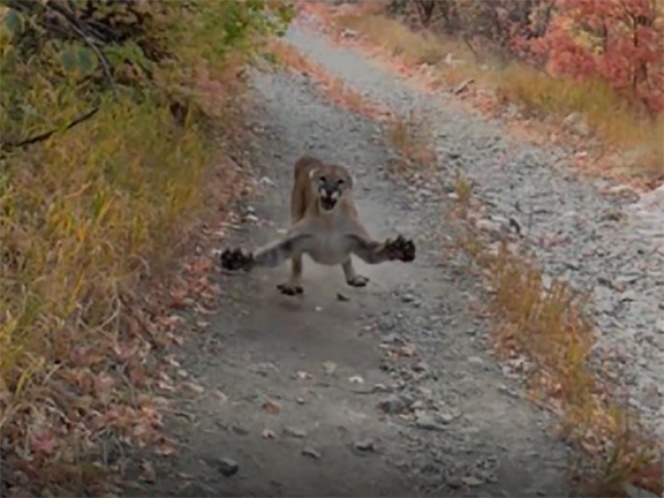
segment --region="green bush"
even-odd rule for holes
[[[4,462],[0,486],[12,484],[12,469],[21,467],[35,489],[45,485],[58,494],[80,493],[88,484],[65,477],[63,462],[80,477],[82,454],[93,453],[99,429],[88,425],[91,415],[124,408],[129,413],[139,413],[114,381],[112,395],[99,393],[98,380],[116,375],[109,362],[126,322],[123,294],[133,290],[147,263],[168,257],[184,223],[198,212],[207,168],[216,152],[209,135],[214,119],[226,116],[212,112],[234,96],[228,92],[237,86],[237,72],[257,54],[267,36],[280,33],[291,19],[292,10],[280,1],[208,1],[0,0],[0,364],[0,428]],[[84,407],[69,407],[62,390],[90,400]],[[36,428],[54,438],[53,446],[33,445]],[[81,384],[81,369],[97,380]],[[83,345],[88,353],[84,361],[79,355]],[[130,356],[114,362],[132,362]]]

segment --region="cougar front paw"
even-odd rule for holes
[[[225,249],[222,253],[220,257],[222,268],[233,271],[242,269],[246,271],[250,270],[253,265],[253,255],[251,252],[245,253],[240,249]]]
[[[289,282],[284,283],[278,284],[277,288],[282,294],[292,296],[303,294],[303,288],[301,285],[293,284]]]
[[[369,278],[361,275],[355,275],[352,277],[347,279],[347,283],[349,286],[358,287],[364,287],[368,284],[369,280]]]
[[[393,260],[399,260],[405,262],[412,262],[415,258],[416,249],[414,243],[410,240],[405,239],[400,235],[394,240],[388,240],[385,244],[385,249],[388,255],[388,259]]]

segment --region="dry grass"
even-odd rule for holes
[[[662,494],[662,476],[658,461],[660,449],[654,441],[648,441],[638,421],[638,416],[608,392],[608,385],[601,380],[601,373],[594,370],[590,364],[595,338],[595,326],[586,308],[588,296],[576,291],[565,282],[555,279],[548,282],[537,262],[521,254],[505,241],[497,248],[489,248],[477,231],[468,225],[466,235],[459,246],[478,266],[491,289],[491,306],[495,314],[501,318],[492,335],[495,350],[502,359],[529,379],[531,401],[559,415],[561,436],[577,445],[585,456],[581,465],[574,469],[583,491],[594,496],[625,496],[625,484],[629,483]],[[465,198],[467,189],[463,187],[457,194],[460,199]]]
[[[616,168],[623,171],[631,170],[633,174],[651,177],[661,177],[664,173],[664,116],[660,116],[658,120],[652,120],[639,114],[618,98],[612,90],[602,83],[588,81],[583,83],[560,78],[554,78],[526,66],[514,64],[502,69],[489,72],[485,77],[487,82],[495,86],[507,100],[519,103],[528,114],[541,117],[556,116],[561,120],[574,112],[582,113],[586,118],[588,126],[603,138],[609,147],[636,150],[637,154],[628,162],[615,164]]]
[[[183,261],[183,248],[199,238],[200,220],[207,213],[214,222],[228,215],[230,204],[243,188],[236,164],[242,151],[232,150],[233,162],[226,157],[234,132],[243,125],[243,87],[238,70],[250,55],[245,46],[220,48],[218,26],[193,31],[187,23],[176,46],[179,64],[154,68],[154,83],[143,93],[123,82],[116,100],[101,92],[99,112],[91,119],[29,147],[4,151],[0,159],[0,422],[3,466],[0,487],[11,486],[11,496],[104,495],[109,491],[107,474],[121,474],[126,461],[110,462],[108,450],[121,452],[132,442],[165,456],[176,452],[175,443],[164,433],[162,417],[167,404],[158,392],[181,390],[182,380],[170,372],[177,363],[156,353],[171,344],[182,342],[185,326],[173,309],[203,310],[214,299],[216,290],[205,274],[215,267],[206,256]],[[44,52],[24,63],[11,75],[22,81],[12,87],[4,80],[4,91],[33,112],[20,120],[7,110],[12,99],[3,99],[0,121],[8,135],[28,138],[48,125],[66,123],[89,108],[78,88],[53,76],[61,68]],[[0,36],[3,52],[11,48],[8,36]],[[174,101],[183,104],[175,117],[169,105]]]
[[[507,66],[489,58],[479,62],[466,45],[459,41],[435,37],[427,32],[415,32],[396,20],[381,15],[377,5],[373,8],[360,8],[328,16],[339,27],[353,29],[374,47],[393,59],[400,65],[410,66],[411,70],[426,64],[430,66],[433,73],[431,85],[436,88],[440,86],[451,88],[472,77],[475,86],[497,90],[496,106],[514,101],[531,117],[554,117],[558,127],[567,116],[574,112],[582,113],[586,118],[591,133],[601,138],[606,149],[611,152],[627,149],[635,152],[603,162],[603,166],[619,173],[658,179],[664,174],[664,116],[654,122],[629,106],[605,86],[592,81],[580,82],[551,77],[524,64],[512,63]]]
[[[87,463],[100,437],[158,445],[156,451],[173,452],[171,441],[161,434],[157,404],[143,392],[160,367],[153,351],[171,342],[177,323],[155,302],[161,270],[178,255],[195,218],[203,211],[206,191],[213,182],[218,189],[220,181],[208,174],[222,175],[223,187],[238,190],[237,179],[229,163],[220,168],[212,160],[219,152],[202,128],[189,120],[182,127],[176,124],[169,110],[122,99],[101,110],[96,119],[23,152],[14,154],[3,166],[6,182],[0,188],[0,233],[3,254],[0,284],[0,426],[5,444],[20,445],[31,464],[23,465],[8,451],[6,477],[22,494],[45,485],[55,490],[96,490],[109,470]],[[29,479],[23,483],[8,471],[21,467]]]
[[[391,56],[403,58],[406,62],[416,65],[426,64],[435,65],[443,61],[445,57],[452,47],[444,44],[433,36],[427,33],[415,33],[399,22],[381,15],[363,13],[361,16],[354,12],[336,17],[337,22],[344,27],[349,28],[366,37]]]
[[[387,125],[387,138],[391,145],[405,157],[409,162],[411,167],[414,166],[420,170],[436,165],[436,157],[431,121],[425,113],[412,111],[408,115],[403,118],[397,116],[392,118]]]

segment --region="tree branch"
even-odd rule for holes
[[[0,142],[0,150],[7,151],[12,149],[26,146],[47,140],[60,129],[53,129],[22,140],[16,141]],[[99,107],[95,107],[79,116],[65,126],[64,131],[66,131],[87,120],[94,116],[99,111]]]
[[[74,14],[73,14],[64,7],[53,1],[49,1],[46,6],[63,16],[70,24],[76,33],[95,53],[100,61],[105,75],[112,89],[113,93],[114,99],[117,100],[118,91],[111,71],[111,65],[103,51],[94,43],[94,38],[88,35],[84,28]]]

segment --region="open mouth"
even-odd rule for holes
[[[328,211],[332,210],[335,206],[337,202],[337,200],[331,196],[321,196],[320,198],[322,210]]]

